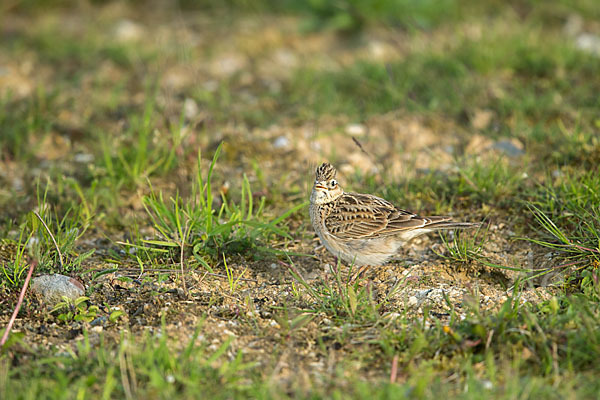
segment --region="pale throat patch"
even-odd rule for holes
[[[343,195],[343,190],[339,187],[334,190],[327,190],[317,189],[313,187],[310,200],[314,204],[325,204],[334,201],[338,198]]]

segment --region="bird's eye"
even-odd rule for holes
[[[333,187],[337,186],[337,181],[335,180],[331,180],[330,183],[330,187],[335,188]]]

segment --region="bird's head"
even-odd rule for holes
[[[343,194],[343,190],[339,185],[335,178],[337,171],[330,163],[322,163],[316,170],[315,175],[315,179],[310,199],[311,203],[318,204],[324,204],[335,200]]]

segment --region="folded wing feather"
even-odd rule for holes
[[[329,233],[341,239],[366,239],[393,235],[402,231],[425,227],[431,224],[437,224],[450,221],[450,217],[421,217],[416,214],[398,208],[388,201],[371,195],[352,193],[346,193],[337,200],[335,205],[330,208],[329,214],[325,216],[325,225]]]

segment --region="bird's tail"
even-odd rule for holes
[[[483,224],[479,222],[475,223],[463,222],[456,222],[449,220],[444,220],[437,222],[433,222],[425,227],[436,230],[451,229],[467,229],[478,228]]]

